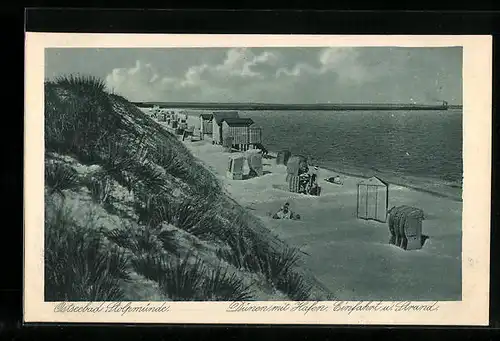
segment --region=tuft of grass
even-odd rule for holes
[[[149,254],[144,254],[133,257],[131,261],[133,267],[135,271],[139,274],[143,275],[146,278],[158,282],[165,276],[166,262],[165,258],[162,256],[153,255]]]
[[[160,287],[163,293],[174,300],[185,301],[199,300],[204,298],[201,295],[200,290],[203,280],[206,275],[206,268],[201,259],[195,258],[194,264],[189,262],[190,254],[188,254],[183,258],[177,258],[173,261],[167,263],[165,267],[165,273],[159,282]]]
[[[105,82],[101,79],[97,77],[88,75],[74,74],[70,74],[57,77],[54,82],[56,85],[79,92],[92,95],[96,95],[102,93],[106,91],[106,86]]]
[[[174,231],[168,231],[164,230],[159,233],[157,237],[160,241],[163,249],[164,250],[168,252],[177,256],[179,256],[179,246]]]
[[[203,203],[194,199],[186,199],[181,202],[177,204],[172,207],[171,218],[171,223],[179,228],[189,232],[203,219],[205,214],[206,214],[206,210],[204,210]]]
[[[217,252],[218,256],[232,264],[238,268],[241,269],[256,270],[249,264],[245,261],[250,253],[250,248],[246,239],[244,235],[244,231],[241,229],[237,229],[233,233],[229,233],[224,241],[228,244],[229,250],[225,249],[222,249]]]
[[[236,273],[229,273],[227,268],[220,265],[211,271],[202,284],[202,295],[206,300],[225,301],[237,301],[248,300],[252,298],[252,296],[249,285],[245,285],[242,279],[237,277]]]
[[[131,155],[125,142],[120,142],[113,139],[109,139],[108,141],[104,141],[99,148],[102,150],[102,155],[101,155],[103,167],[107,172],[108,174],[113,175],[120,173],[123,171],[128,171],[132,170],[135,162],[134,157]]]
[[[224,240],[225,236],[228,232],[228,229],[223,223],[218,216],[214,214],[216,209],[213,209],[208,211],[203,214],[203,218],[195,225],[188,231],[192,234],[203,240],[211,240],[215,239],[220,240]]]
[[[90,192],[92,198],[96,203],[103,204],[109,203],[111,198],[111,194],[114,188],[113,183],[113,179],[109,176],[101,172],[97,174],[91,175],[86,180],[86,185]]]
[[[155,167],[155,164],[147,164],[149,165],[140,166],[135,172],[136,177],[144,182],[146,189],[149,193],[160,194],[168,190],[168,182],[165,178],[164,173],[161,168]]]
[[[286,247],[285,249],[280,252],[270,252],[267,256],[266,262],[263,265],[264,275],[270,280],[274,283],[277,284],[286,273],[293,270],[300,260],[300,254],[298,250],[290,247]]]
[[[146,254],[152,254],[161,253],[162,249],[172,254],[177,255],[179,254],[179,246],[173,234],[173,231],[160,231],[154,230],[147,226],[138,226],[130,224],[124,224],[125,227],[115,229],[105,232],[105,236],[119,246],[128,249],[133,253],[138,256]]]
[[[114,112],[109,96],[105,91],[104,81],[93,77],[69,75],[60,77],[52,82],[45,82],[45,138],[46,150],[75,155],[83,163],[95,163],[100,160],[99,149],[103,142],[116,135],[121,126],[121,120]]]
[[[147,195],[146,197],[136,203],[135,209],[138,215],[139,219],[139,223],[144,224],[152,228],[157,228],[161,223],[166,222],[168,223],[174,219],[171,216],[172,212],[171,203],[168,199],[164,197],[160,197],[152,195]]]
[[[271,252],[265,257],[265,261],[261,263],[263,272],[266,277],[277,289],[282,291],[293,300],[301,301],[308,300],[312,286],[305,281],[302,275],[301,275],[294,270],[301,258],[300,253],[296,248],[286,247],[285,249],[279,252]]]
[[[271,250],[267,244],[261,241],[257,234],[240,228],[234,233],[228,234],[226,241],[229,249],[219,249],[216,253],[218,257],[225,260],[239,269],[245,269],[249,271],[262,273],[268,281],[278,289],[282,291],[294,300],[306,300],[312,287],[306,283],[301,275],[294,272],[294,269],[300,260],[300,254],[298,250],[294,248],[288,247],[281,251]]]
[[[129,194],[133,193],[134,189],[134,185],[135,179],[133,175],[129,172],[121,170],[122,171],[118,171],[113,174],[113,178],[117,181],[117,183],[124,187],[128,192]]]
[[[163,196],[148,195],[144,204],[139,202],[136,206],[136,211],[139,217],[139,222],[155,228],[163,222],[171,224],[187,232],[200,237],[204,237],[215,232],[213,229],[220,229],[222,225],[215,217],[215,213],[208,198],[189,198],[176,202]]]
[[[288,271],[282,276],[281,276],[276,285],[277,289],[283,292],[291,299],[295,301],[306,301],[310,299],[310,293],[313,285],[308,284],[300,274],[292,271]]]
[[[248,227],[248,223],[245,215],[238,213],[233,217],[230,227],[220,234],[220,239],[228,245],[229,250],[222,249],[218,251],[219,256],[240,269],[245,269],[250,271],[263,273],[267,270],[268,255],[271,251],[267,241],[263,240],[258,234],[254,232]]]
[[[45,229],[45,300],[50,301],[91,301],[120,300],[124,299],[124,293],[120,286],[120,280],[130,280],[128,268],[129,258],[116,248],[106,248],[100,233],[93,229],[81,228],[72,217],[72,212],[62,204],[51,212],[46,212]],[[86,225],[93,225],[91,221]]]
[[[155,148],[154,159],[157,164],[162,167],[168,173],[175,177],[182,179],[188,178],[189,174],[187,169],[185,160],[181,159],[178,154],[174,153],[173,149],[165,143],[161,143],[158,147]]]
[[[50,189],[49,194],[58,193],[62,194],[62,191],[66,189],[72,189],[77,188],[80,184],[78,173],[74,169],[69,166],[65,165],[61,163],[53,162],[47,162],[45,165],[45,180],[46,186]]]
[[[145,277],[151,280],[157,281],[164,294],[174,300],[181,301],[205,300],[220,301],[247,300],[252,299],[252,293],[248,286],[234,273],[229,273],[228,268],[220,265],[210,271],[208,271],[202,260],[196,257],[191,263],[191,254],[187,254],[185,257],[167,261],[164,256],[153,256],[144,254],[133,259],[132,262],[134,269]]]

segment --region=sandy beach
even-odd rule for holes
[[[285,179],[286,166],[276,165],[274,159],[263,159],[264,175],[259,177],[246,180],[229,180],[225,175],[229,154],[221,146],[213,145],[208,136],[203,141],[185,142],[190,151],[221,179],[228,194],[262,220],[266,226],[290,244],[300,248],[305,254],[305,265],[325,287],[332,291],[339,300],[461,300],[461,224],[462,202],[397,185],[389,184],[389,206],[406,204],[424,209],[426,218],[423,223],[423,233],[430,237],[420,251],[406,251],[388,244],[389,232],[387,223],[361,220],[356,218],[357,184],[362,178],[340,174],[343,185],[330,184],[324,179],[339,174],[325,169],[319,169],[319,183],[322,188],[321,197],[316,197],[287,192]],[[298,221],[275,220],[270,218],[270,213],[277,211],[285,201],[290,202],[292,211],[300,214],[302,219]],[[193,124],[195,118],[190,118]]]

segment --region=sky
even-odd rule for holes
[[[443,99],[452,104],[462,104],[462,47],[413,48],[393,47],[309,47],[305,48],[293,47],[267,48],[165,48],[161,49],[133,48],[57,48],[45,49],[45,78],[49,79],[68,74],[92,75],[104,79],[109,90],[124,96],[131,101],[188,102],[238,102],[293,103],[426,103],[433,104]]]

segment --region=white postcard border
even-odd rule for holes
[[[489,317],[489,265],[490,243],[491,165],[492,40],[489,36],[455,36],[351,35],[345,36],[309,35],[184,35],[126,34],[38,33],[26,32],[25,77],[25,160],[24,179],[25,183],[24,270],[24,322],[76,322],[179,323],[296,324],[367,324],[422,325],[487,325]],[[463,46],[463,120],[464,134],[463,157],[464,165],[462,233],[462,302],[438,302],[438,309],[431,311],[390,311],[326,312],[317,311],[257,312],[228,312],[229,302],[168,302],[169,312],[90,313],[62,313],[53,311],[57,303],[43,301],[43,254],[44,190],[43,163],[44,156],[43,119],[44,49],[51,47],[90,47],[94,48],[125,47],[161,48],[172,47],[282,47],[287,46],[317,47],[338,46],[395,46],[418,47]],[[257,306],[268,306],[287,302],[252,302]],[[132,302],[133,305],[144,305],[149,302]],[[318,302],[332,307],[333,302]],[[160,302],[150,303],[159,306]]]

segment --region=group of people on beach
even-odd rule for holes
[[[307,165],[303,168],[305,169],[300,169],[298,174],[299,178],[298,183],[299,187],[298,189],[298,193],[306,194],[310,195],[319,196],[321,191],[321,187],[319,186],[318,181],[319,170],[317,166],[313,166],[311,170]]]

